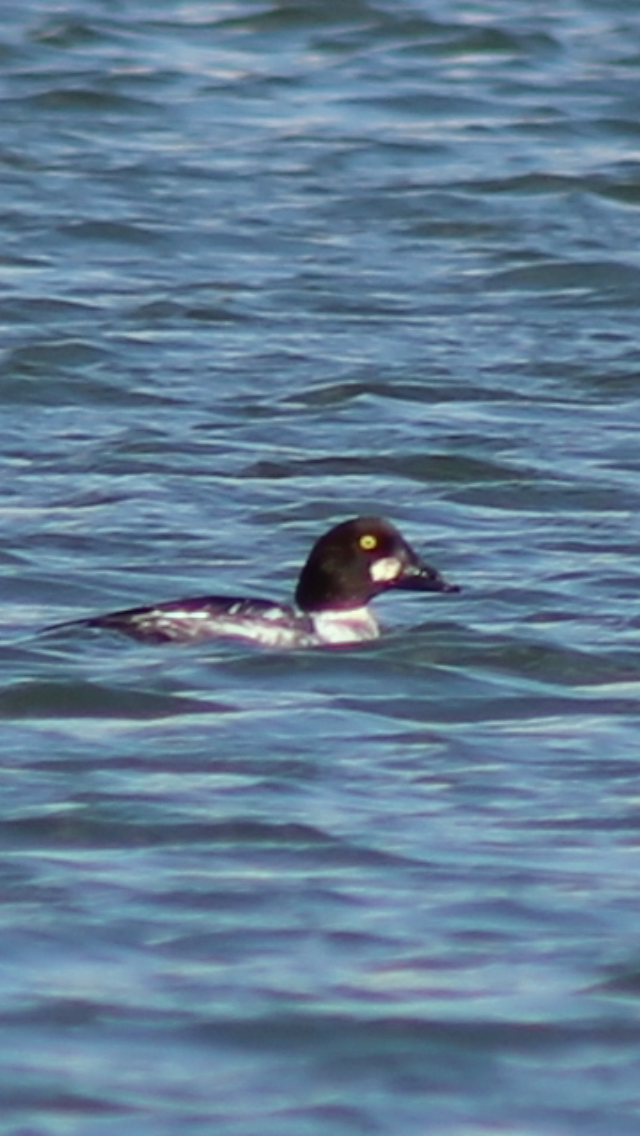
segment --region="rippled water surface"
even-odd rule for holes
[[[0,1094],[4,1131],[19,1136],[357,1136],[572,1136],[630,1136],[640,1120],[640,640],[640,381],[640,8],[630,1],[300,0],[28,1],[2,9],[0,107],[0,403],[1,507]],[[460,596],[387,596],[376,604],[386,635],[360,648],[270,654],[234,642],[161,648],[82,633],[40,635],[46,624],[126,605],[211,591],[288,597],[310,542],[336,520],[371,511],[387,515],[444,574],[464,586]]]

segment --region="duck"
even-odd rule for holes
[[[378,516],[358,516],[335,525],[315,541],[299,574],[293,603],[282,603],[264,598],[206,595],[166,601],[93,616],[56,626],[119,632],[135,640],[151,643],[190,643],[219,638],[241,639],[275,649],[287,649],[354,644],[377,639],[381,633],[378,622],[369,605],[376,597],[392,589],[421,592],[458,593],[461,587],[446,580],[436,569],[422,559],[392,523]]]

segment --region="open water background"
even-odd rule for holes
[[[634,0],[299,0],[78,0],[70,2],[4,4],[0,37],[0,440],[1,480],[0,1130],[19,1136],[496,1136],[630,1136],[640,1124],[640,531],[640,9]],[[276,654],[233,643],[157,649],[107,637],[39,635],[44,624],[119,606],[209,591],[287,596],[311,541],[334,521],[371,510],[389,516],[446,575],[464,585],[461,596],[389,596],[376,605],[389,632],[363,648]]]

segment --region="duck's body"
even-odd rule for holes
[[[115,630],[139,640],[154,642],[191,642],[220,637],[240,638],[278,649],[356,643],[378,638],[380,628],[367,605],[376,595],[393,588],[422,591],[450,592],[459,590],[457,586],[449,584],[432,568],[421,560],[394,526],[380,518],[361,517],[338,524],[316,542],[300,574],[295,595],[295,606],[262,599],[210,596],[195,597],[124,610],[77,621],[76,625]]]
[[[218,637],[229,637],[251,640],[273,648],[286,648],[315,645],[314,627],[310,618],[289,605],[258,599],[238,599],[231,597],[201,596],[120,611],[82,621],[87,626],[120,631],[134,638],[151,642],[195,642]]]

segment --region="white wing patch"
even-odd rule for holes
[[[227,637],[253,641],[267,647],[287,649],[317,645],[318,639],[302,618],[297,620],[277,605],[266,607],[257,612],[248,610],[246,601],[238,601],[222,611],[204,607],[198,608],[176,606],[151,608],[132,617],[131,621],[142,635],[158,635],[169,640],[185,642],[206,640],[218,637]]]

